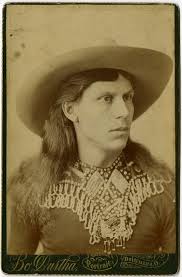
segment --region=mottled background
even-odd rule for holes
[[[174,59],[174,7],[170,5],[73,5],[55,4],[57,5],[14,5],[8,6],[7,13],[7,94],[8,140],[7,156],[8,166],[8,176],[18,166],[23,159],[39,151],[41,142],[39,137],[30,132],[20,121],[16,115],[16,94],[21,85],[24,80],[36,66],[52,56],[58,54],[77,48],[92,45],[96,45],[103,40],[112,39],[116,40],[119,45],[123,45],[150,48],[164,52]],[[132,130],[132,138],[144,144],[151,150],[154,155],[163,160],[172,168],[176,167],[174,163],[175,147],[174,118],[174,72],[165,90],[160,98],[149,110],[133,123]]]

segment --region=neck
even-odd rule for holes
[[[83,143],[82,145],[78,145],[79,156],[80,160],[84,163],[98,167],[103,167],[103,168],[111,166],[112,164],[117,158],[121,153],[121,151],[113,152],[114,151],[110,152],[104,151],[104,149],[101,149],[94,146],[84,147],[83,148]]]

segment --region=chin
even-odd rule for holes
[[[116,151],[118,150],[120,152],[125,148],[128,140],[128,138],[126,139],[118,139],[114,140],[110,143],[107,145],[107,149],[110,151]]]

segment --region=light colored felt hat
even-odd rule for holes
[[[133,75],[135,79],[135,90],[134,105],[135,109],[134,120],[143,113],[158,99],[165,87],[169,79],[172,72],[172,61],[170,57],[163,53],[149,49],[123,46],[109,45],[110,46],[103,45],[100,46],[90,47],[72,51],[55,57],[36,68],[27,78],[21,88],[17,96],[17,113],[24,124],[33,132],[42,137],[44,123],[47,117],[51,105],[55,102],[58,89],[62,80],[71,75],[82,71],[99,68],[110,68],[121,69]]]

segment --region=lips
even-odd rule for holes
[[[129,130],[129,128],[127,127],[118,127],[120,128],[116,128],[109,131],[112,132],[119,131],[122,132],[128,132]]]

